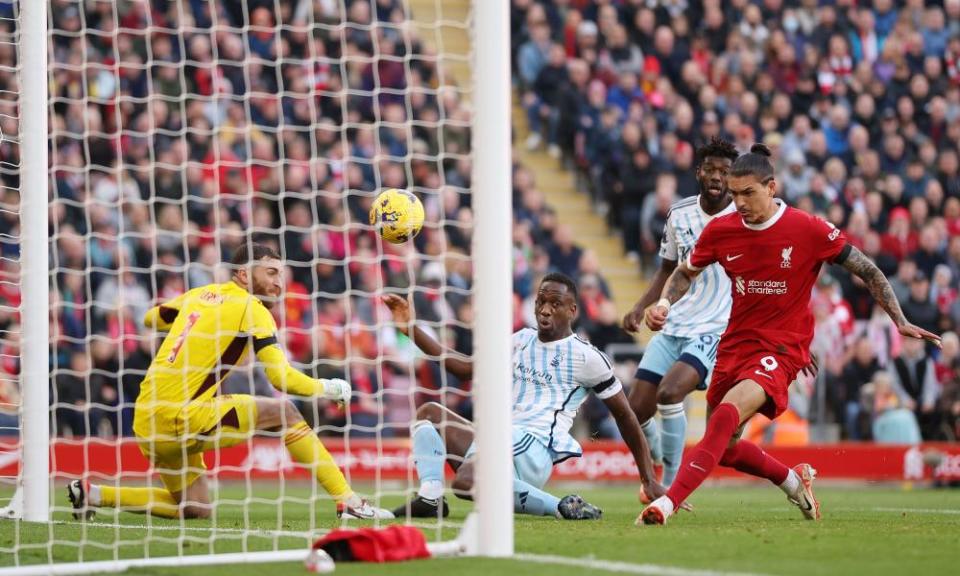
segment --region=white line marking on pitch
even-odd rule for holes
[[[833,512],[856,512],[860,513],[867,512],[900,513],[908,513],[938,515],[960,515],[960,509],[911,508],[887,507],[855,508],[857,507],[832,507],[824,506],[822,508],[825,514],[829,514]],[[762,511],[774,513],[781,512],[790,512],[790,509],[776,508],[754,509]]]
[[[330,531],[325,529],[314,531],[292,531],[286,530],[252,529],[216,527],[182,526],[168,525],[128,524],[103,522],[77,522],[61,520],[53,520],[50,524],[84,526],[96,528],[139,529],[150,531],[204,532],[241,533],[253,535],[276,536],[309,537],[322,535]]]
[[[562,556],[530,554],[515,554],[512,559],[525,562],[559,565],[600,570],[610,572],[656,576],[761,576],[755,573],[729,572],[710,570],[705,570],[650,564],[639,564],[590,558],[575,558]]]
[[[884,507],[875,507],[871,510],[881,512],[896,512],[928,514],[960,515],[960,509],[944,509],[922,508],[906,508]]]
[[[102,522],[85,522],[62,520],[53,520],[50,524],[63,525],[86,526],[95,528],[138,529],[149,531],[227,533],[248,534],[254,536],[281,536],[311,538],[316,538],[328,533],[331,529],[318,529],[310,531],[277,530],[267,529],[251,529],[218,527],[210,526],[206,527],[196,526],[164,525],[131,524]],[[438,525],[422,522],[414,522],[410,524],[422,529],[436,529]],[[463,525],[459,523],[445,523],[442,528],[458,529]]]

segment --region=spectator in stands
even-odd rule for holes
[[[551,264],[556,270],[572,277],[578,276],[578,268],[583,251],[581,247],[574,242],[574,237],[572,228],[566,224],[560,224],[557,228],[553,236],[553,241],[548,250]]]
[[[860,440],[865,437],[862,419],[863,409],[862,403],[863,387],[872,381],[875,375],[881,368],[873,349],[872,344],[868,338],[862,337],[856,340],[853,346],[853,355],[849,362],[844,366],[839,385],[835,389],[837,394],[835,405],[836,414],[841,415],[845,436],[851,440]]]
[[[616,199],[611,199],[611,207],[621,219],[617,222],[623,232],[625,252],[632,259],[638,260],[641,247],[641,218],[646,197],[651,194],[656,186],[656,171],[649,152],[640,145],[632,146],[626,145],[623,150],[623,156],[615,182],[611,190]]]
[[[671,174],[662,174],[657,177],[655,193],[647,196],[644,202],[640,220],[641,247],[645,256],[652,257],[657,255],[670,209],[677,198],[676,190],[677,186],[676,178]]]
[[[605,352],[611,344],[634,344],[634,338],[620,326],[620,317],[615,304],[608,300],[601,303],[596,318],[587,329],[587,336],[590,342],[600,350]]]
[[[886,372],[882,371],[876,373],[871,383],[873,417],[872,426],[873,439],[877,442],[891,444],[905,444],[912,445],[919,444],[921,440],[920,430],[914,412],[908,408],[911,402],[910,398],[903,395],[901,390],[897,388],[895,380]]]
[[[560,102],[561,92],[568,80],[566,57],[563,47],[558,44],[553,44],[550,49],[548,62],[539,72],[530,90],[524,96],[524,104],[527,114],[528,128],[530,134],[526,142],[527,148],[532,150],[538,148],[543,140],[544,120],[546,124],[546,137],[550,156],[559,157],[558,134],[560,119]]]
[[[930,298],[930,283],[926,274],[918,269],[910,285],[909,297],[901,304],[905,315],[910,322],[929,330],[938,331],[940,324],[940,313],[936,305]]]
[[[960,437],[960,361],[954,360],[953,367],[950,377],[943,381],[942,394],[940,400],[940,411],[943,416],[943,424],[942,429],[944,433],[945,437],[948,441],[957,441]]]
[[[916,264],[913,260],[908,258],[900,261],[897,270],[896,276],[890,279],[891,288],[893,289],[897,297],[898,301],[902,303],[909,299],[911,290],[911,285],[917,274],[917,268]]]
[[[934,364],[922,341],[914,342],[904,339],[902,353],[892,362],[891,373],[893,389],[904,407],[914,412],[920,425],[923,438],[929,440],[935,439],[938,431],[939,416],[936,410],[941,385],[937,382]]]
[[[346,223],[363,221],[372,191],[382,185],[405,186],[425,195],[452,185],[450,210],[435,211],[415,247],[431,257],[453,245],[468,248],[469,112],[448,75],[413,29],[397,29],[398,2],[320,2],[314,11],[324,23],[350,21],[343,35],[322,30],[306,39],[269,5],[191,2],[158,10],[135,2],[113,26],[98,2],[52,11],[50,72],[56,95],[51,107],[54,197],[51,207],[57,298],[53,303],[57,373],[94,334],[111,337],[129,358],[140,353],[125,319],[139,321],[138,306],[217,277],[211,265],[256,226],[282,244],[295,276],[321,317],[349,290],[368,285],[377,274],[399,285],[437,275],[422,262],[396,268],[404,254],[392,253],[381,266],[354,268],[338,263],[372,251],[371,237]],[[927,5],[876,0],[871,6],[831,3],[694,3],[579,2],[514,0],[512,7],[515,76],[532,125],[539,120],[551,154],[572,159],[595,203],[606,204],[610,227],[622,231],[625,253],[653,255],[671,198],[688,192],[685,147],[717,132],[742,144],[779,140],[778,171],[785,201],[857,231],[857,239],[887,274],[898,266],[893,286],[910,320],[930,329],[958,324],[960,263],[960,2]],[[552,267],[583,275],[570,250],[556,250],[563,234],[556,214],[544,201],[527,203],[526,190],[515,189],[516,218],[528,223],[530,241],[522,243],[514,274],[531,280]],[[855,319],[853,333],[871,338],[880,364],[898,353],[899,342],[849,283],[841,282]],[[0,160],[18,166],[17,147],[1,143]],[[381,88],[374,98],[363,92],[377,87],[409,90],[409,100]],[[141,37],[148,24],[175,34]],[[397,55],[399,61],[368,62],[374,54]],[[457,318],[460,308],[440,297],[449,307],[444,318]],[[95,301],[95,322],[88,325],[84,311]],[[387,126],[417,119],[412,131]],[[150,95],[184,98],[182,107]],[[374,321],[368,305],[359,302],[366,323]],[[377,149],[395,156],[375,164]],[[427,290],[443,291],[453,274]],[[849,337],[838,344],[841,354],[849,355]],[[243,66],[251,52],[265,61]],[[297,66],[272,62],[281,53]],[[83,65],[104,71],[98,75],[84,75]],[[5,76],[0,89],[16,89]],[[516,300],[527,297],[518,281]],[[302,236],[301,223],[317,230]],[[12,173],[0,176],[10,188]],[[915,280],[918,267],[928,280]],[[100,270],[86,274],[92,261]]]
[[[68,368],[61,368],[55,376],[55,388],[53,398],[57,434],[67,436],[81,436],[96,435],[98,412],[91,409],[91,403],[99,400],[99,390],[92,389],[90,377],[91,365],[87,350],[73,352],[69,358]]]
[[[794,204],[802,197],[809,195],[813,178],[815,173],[811,167],[807,166],[803,151],[799,148],[791,148],[785,157],[786,169],[778,177],[778,183],[780,183],[783,196],[787,201]]]
[[[522,86],[528,88],[533,87],[541,71],[550,61],[551,44],[550,39],[550,26],[545,22],[537,22],[529,30],[529,40],[521,46],[518,53],[517,68],[518,76]]]

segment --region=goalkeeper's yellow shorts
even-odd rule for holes
[[[142,410],[138,405],[135,414],[134,429],[141,452],[151,461],[168,491],[180,492],[195,482],[207,470],[202,453],[219,448],[224,448],[244,442],[254,434],[257,417],[257,408],[254,396],[237,394],[219,396],[203,401],[195,401],[172,413],[166,409]]]

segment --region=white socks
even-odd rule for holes
[[[444,485],[442,481],[433,480],[429,480],[421,483],[420,487],[418,491],[418,495],[423,498],[429,500],[436,500],[442,497],[444,493]]]
[[[801,479],[797,473],[792,469],[790,469],[787,478],[779,486],[782,491],[789,496],[794,496],[801,485]]]
[[[97,506],[97,507],[101,505],[101,490],[99,485],[88,484],[87,494],[86,495],[87,505],[92,506]]]
[[[664,495],[655,500],[651,505],[656,505],[662,512],[665,518],[670,516],[674,513],[675,509],[673,501],[668,497]]]

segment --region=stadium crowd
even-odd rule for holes
[[[319,376],[346,376],[359,393],[349,412],[354,434],[404,434],[412,417],[414,380],[420,388],[416,403],[442,394],[449,405],[470,416],[468,386],[418,357],[408,341],[382,322],[389,317],[375,294],[384,287],[413,292],[417,311],[456,350],[471,351],[470,182],[469,105],[431,48],[405,20],[401,0],[251,0],[247,2],[51,0],[51,155],[55,190],[51,204],[53,392],[58,434],[128,434],[132,401],[157,343],[139,323],[147,306],[228,275],[220,263],[250,234],[276,243],[288,265],[285,304],[277,315],[290,357]],[[761,140],[776,151],[782,197],[792,204],[824,214],[893,276],[909,318],[926,329],[951,330],[960,316],[957,287],[960,276],[960,0],[946,0],[942,7],[882,0],[865,7],[850,0],[666,1],[512,0],[514,77],[534,133],[523,145],[544,148],[575,171],[631,254],[651,271],[667,211],[674,199],[696,193],[694,148],[713,135],[724,135],[742,148]],[[927,438],[955,437],[960,404],[960,346],[948,335],[943,352],[907,346],[880,320],[866,291],[833,269],[816,288],[817,339],[831,415],[850,439],[868,439],[889,420],[896,435],[913,426]],[[581,290],[581,331],[599,347],[632,340],[624,333],[594,252],[576,243],[576,232],[558,221],[529,168],[514,164],[514,326],[532,324],[532,290],[541,275],[555,269],[577,277]],[[377,190],[404,186],[422,196],[427,212],[425,231],[409,246],[384,245],[364,223]],[[17,317],[0,305],[0,328],[7,331],[0,371],[16,375]],[[272,393],[258,369],[235,370],[226,391]],[[347,416],[336,406],[303,404],[311,421],[341,425]],[[13,377],[0,379],[0,408],[17,404]],[[0,238],[19,234],[16,213],[1,211]],[[4,171],[4,204],[16,205],[16,174]],[[15,305],[19,298],[11,283],[0,282],[0,302]],[[0,161],[18,163],[16,146],[3,142]],[[593,432],[603,431],[604,414],[587,411]],[[0,89],[14,91],[15,75],[0,73]],[[13,65],[14,53],[0,44],[0,65]],[[16,268],[4,257],[2,273],[15,279]],[[5,256],[16,255],[16,242],[1,244]]]
[[[512,41],[517,83],[533,132],[524,144],[531,149],[542,147],[581,175],[583,187],[607,215],[610,228],[622,232],[625,252],[652,271],[668,210],[674,200],[697,194],[695,149],[714,135],[723,136],[745,152],[753,142],[765,142],[774,152],[780,196],[788,203],[827,218],[892,277],[908,319],[926,329],[946,333],[942,352],[901,341],[877,311],[868,292],[840,269],[832,267],[818,285],[813,305],[818,327],[814,346],[821,359],[823,377],[808,395],[825,386],[830,421],[841,423],[844,436],[853,439],[904,440],[956,438],[960,401],[960,371],[954,331],[960,320],[960,148],[960,1],[686,0],[645,1],[587,0],[514,0]]]
[[[439,397],[466,416],[471,415],[468,386],[419,357],[409,341],[385,323],[390,316],[376,294],[386,287],[413,293],[417,313],[455,350],[471,352],[471,306],[469,110],[455,81],[405,18],[401,0],[208,2],[204,0],[112,2],[93,0],[53,0],[51,45],[51,158],[54,189],[50,205],[51,279],[52,396],[57,434],[130,434],[133,402],[158,341],[141,325],[146,309],[196,286],[230,278],[222,263],[248,236],[275,244],[287,263],[285,306],[275,314],[290,358],[320,377],[346,377],[358,393],[349,413],[353,435],[406,433],[417,403]],[[570,230],[558,225],[528,169],[517,164],[514,176],[518,209],[516,267],[517,328],[532,314],[531,293],[538,276],[556,268],[600,285],[596,259],[573,244]],[[367,224],[369,206],[379,189],[408,188],[422,197],[428,217],[423,231],[410,246],[383,244]],[[12,336],[4,342],[0,432],[14,430],[17,320],[10,308],[19,302],[13,260],[1,260],[10,283],[1,283],[0,327]],[[260,369],[235,370],[224,391],[273,394]],[[303,402],[302,409],[315,422],[341,426],[347,417],[338,406]],[[15,239],[20,232],[16,210],[1,212],[0,234]],[[17,205],[15,173],[4,172],[6,205]],[[0,148],[1,159],[16,166],[18,150],[6,141]],[[15,95],[14,75],[0,77],[2,88]],[[0,65],[14,66],[13,52],[0,53]],[[16,256],[16,241],[2,245],[6,256]],[[586,291],[590,303],[607,301]]]

